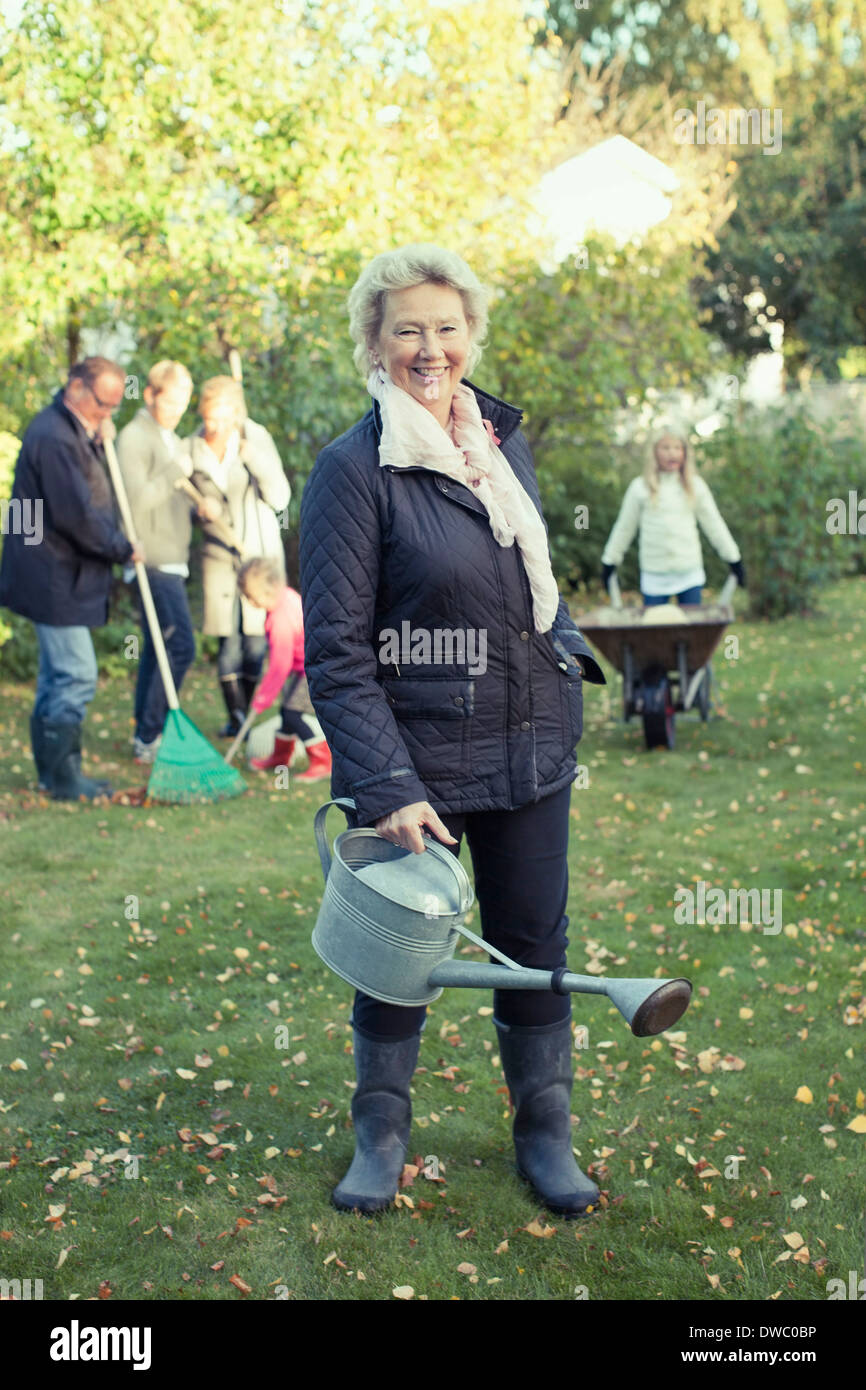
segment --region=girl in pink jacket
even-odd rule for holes
[[[269,757],[250,759],[250,765],[258,770],[289,766],[298,737],[302,740],[310,765],[296,780],[300,782],[315,782],[330,777],[332,764],[330,751],[312,710],[304,669],[304,636],[301,595],[285,584],[278,563],[261,556],[245,562],[238,575],[238,588],[252,605],[266,610],[265,629],[269,650],[267,670],[251,702],[251,709],[258,713],[264,712],[280,697],[281,726],[276,736],[274,751]]]

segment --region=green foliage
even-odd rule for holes
[[[794,411],[787,405],[763,411],[748,409],[712,436],[702,449],[702,469],[722,513],[743,552],[752,614],[771,619],[812,612],[825,586],[851,562],[851,547],[857,545],[857,537],[829,535],[827,503],[834,497],[845,497],[866,474],[854,439],[832,439],[822,432],[802,409]]]
[[[528,263],[515,268],[499,284],[500,293],[491,317],[490,344],[476,376],[477,384],[519,405],[525,412],[524,427],[533,448],[548,525],[555,570],[560,582],[578,586],[598,579],[602,550],[618,511],[624,489],[643,464],[633,450],[617,447],[618,426],[634,418],[652,393],[696,383],[713,365],[711,341],[698,325],[688,286],[695,253],[664,254],[653,235],[641,245],[618,248],[601,240],[589,241],[584,256],[563,264],[555,274],[544,275]],[[588,527],[577,528],[575,507],[588,506]]]
[[[15,463],[20,447],[20,441],[12,434],[0,427],[0,502],[8,500],[11,493]],[[0,651],[12,638],[12,628],[0,615]],[[2,553],[2,536],[0,536],[0,553]],[[0,416],[0,424],[4,417]],[[4,416],[9,412],[3,412]]]

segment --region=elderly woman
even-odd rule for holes
[[[203,552],[204,634],[219,637],[218,674],[229,719],[219,734],[229,738],[239,731],[258,680],[266,650],[265,615],[238,592],[237,572],[242,559],[258,555],[274,559],[284,575],[284,557],[280,525],[275,513],[287,507],[291,491],[275,446],[267,430],[247,418],[242,386],[231,377],[214,377],[203,383],[200,399],[201,432],[184,443],[191,456],[192,482],[205,497],[217,500],[220,509],[214,525],[204,524],[205,540]],[[230,532],[235,536],[236,549],[228,544]]]
[[[486,294],[461,258],[434,245],[416,245],[379,255],[364,269],[349,298],[350,330],[373,403],[362,419],[320,453],[304,492],[301,513],[301,586],[304,599],[307,677],[313,701],[333,756],[333,793],[354,798],[358,823],[419,854],[426,829],[457,853],[464,834],[471,854],[484,937],[523,965],[551,969],[565,965],[569,803],[582,720],[582,678],[604,680],[558,593],[551,567],[532,456],[519,426],[522,412],[463,380],[479,361],[487,321]],[[493,1008],[502,1061],[515,1108],[514,1139],[519,1169],[551,1210],[578,1216],[598,1199],[598,1189],[579,1169],[572,1154],[570,1100],[573,1072],[569,997],[550,993],[496,991]],[[352,1166],[332,1196],[340,1209],[379,1210],[393,1200],[410,1136],[410,1090],[426,1009],[384,1004],[358,992],[353,1013],[357,1085],[352,1104],[356,1147]],[[412,636],[398,651],[395,633]]]

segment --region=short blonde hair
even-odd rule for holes
[[[460,294],[470,334],[470,343],[466,371],[470,374],[480,360],[487,330],[489,293],[463,259],[455,253],[434,244],[416,243],[379,254],[362,271],[348,298],[350,334],[356,345],[353,356],[355,364],[365,379],[374,365],[375,346],[384,318],[386,296],[389,291],[411,288],[424,283],[432,283],[452,288]]]
[[[158,394],[173,382],[181,382],[191,390],[193,385],[192,378],[188,370],[182,363],[169,359],[164,359],[153,365],[148,374],[147,385],[154,395]]]
[[[217,400],[225,399],[235,406],[238,419],[242,421],[246,416],[246,405],[242,385],[232,377],[224,376],[218,376],[209,379],[204,382],[201,389],[199,401],[199,413],[201,414],[208,405]]]
[[[643,472],[643,477],[649,491],[651,503],[655,503],[659,486],[659,469],[655,451],[657,446],[662,439],[671,438],[682,444],[684,452],[684,458],[679,470],[681,483],[692,505],[695,503],[695,484],[696,470],[692,446],[685,427],[679,423],[659,426],[651,433],[648,439]]]
[[[238,587],[246,595],[249,580],[262,582],[274,588],[281,588],[285,582],[283,574],[277,561],[268,557],[254,557],[243,564],[238,573],[237,579]]]

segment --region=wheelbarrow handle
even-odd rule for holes
[[[737,576],[732,572],[725,582],[719,596],[719,603],[726,606],[731,604],[733,599],[734,594],[738,586]]]
[[[621,592],[618,578],[615,572],[609,577],[609,591],[612,607],[615,609],[622,609],[623,605]]]

